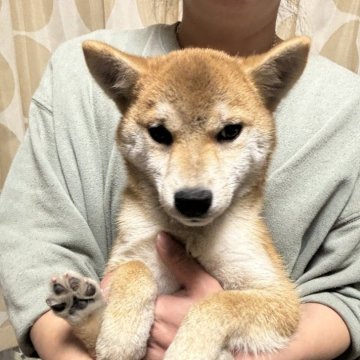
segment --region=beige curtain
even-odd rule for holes
[[[61,42],[97,29],[106,28],[118,30],[126,28],[138,28],[158,22],[172,23],[180,17],[180,0],[0,0],[0,192],[15,152],[23,138],[27,126],[29,102],[32,94],[38,85],[42,74],[52,52]],[[360,18],[360,0],[284,0],[281,5],[277,27],[278,35],[284,39],[295,35],[304,34],[313,37],[312,50],[325,56],[355,72],[360,73],[359,64],[360,38],[359,30]],[[4,305],[0,297],[0,351],[16,344],[4,309]]]
[[[360,44],[360,0],[283,0],[280,9],[277,29],[279,36],[284,39],[296,35],[309,35],[312,39],[312,49],[314,53],[318,53],[324,56],[356,73],[360,74],[359,60]]]

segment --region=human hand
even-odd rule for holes
[[[156,301],[155,318],[151,331],[145,360],[156,360],[163,359],[165,352],[173,340],[180,325],[192,305],[205,297],[223,290],[217,280],[210,276],[195,260],[188,256],[183,246],[164,233],[159,233],[156,244],[157,250],[163,262],[173,274],[181,286],[181,290],[172,295],[160,295]]]
[[[30,335],[31,340],[40,358],[44,360],[66,360],[70,359],[75,360],[93,360],[88,353],[83,344],[83,343],[74,336],[71,326],[63,319],[55,315],[52,311],[48,311],[38,318],[31,328]]]

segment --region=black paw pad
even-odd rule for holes
[[[80,279],[73,277],[72,276],[69,280],[69,283],[70,287],[73,291],[77,291],[79,289],[80,285]]]
[[[59,304],[55,304],[50,306],[53,311],[56,312],[62,312],[66,307],[66,303],[61,303]]]
[[[96,290],[95,286],[91,284],[87,284],[86,290],[85,293],[86,296],[91,296],[95,295],[96,291]]]
[[[58,283],[55,283],[53,286],[53,290],[56,295],[59,295],[66,292],[66,291],[65,287]]]
[[[85,309],[86,308],[88,304],[88,300],[80,300],[80,299],[75,303],[74,304],[76,308],[76,309],[81,310]]]
[[[72,306],[71,307],[69,310],[69,314],[72,315],[76,312],[76,311],[85,309],[88,305],[89,303],[95,301],[93,300],[79,299],[76,297],[74,297]]]

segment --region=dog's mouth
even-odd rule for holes
[[[185,226],[190,227],[200,227],[205,226],[209,224],[213,221],[214,217],[215,216],[209,216],[211,215],[200,217],[187,217],[183,216],[180,214],[175,210],[171,215],[175,220]]]
[[[184,225],[188,227],[202,227],[206,226],[212,222],[212,219],[176,219],[179,221]]]

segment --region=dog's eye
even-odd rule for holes
[[[216,137],[217,141],[221,142],[226,141],[231,141],[236,139],[240,134],[242,130],[242,124],[229,124],[231,125],[226,125],[217,135]]]
[[[158,143],[166,145],[171,145],[173,141],[173,138],[170,132],[167,130],[165,126],[161,125],[155,125],[148,128],[149,135],[150,135],[152,139]]]

